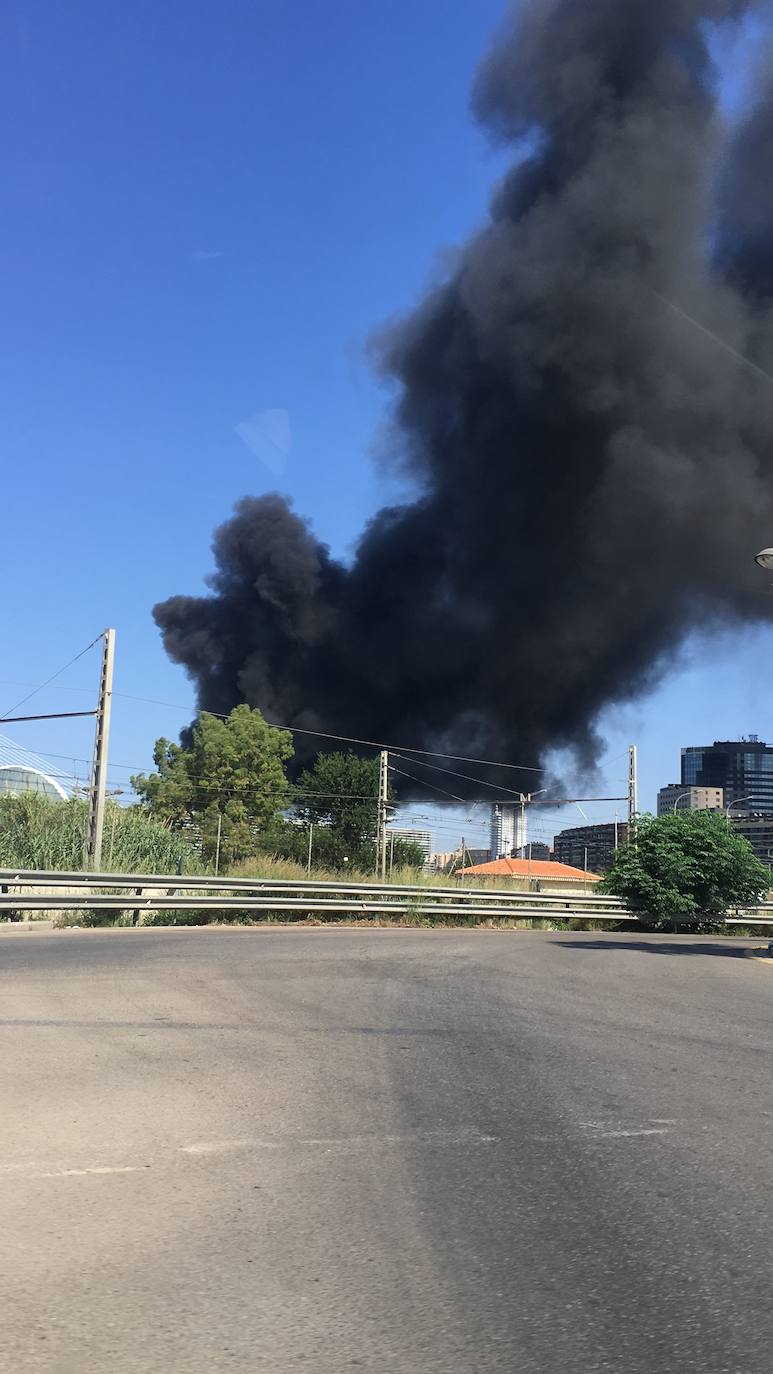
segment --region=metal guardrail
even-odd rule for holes
[[[534,919],[553,918],[637,923],[640,918],[623,899],[608,894],[537,892],[515,889],[448,887],[420,884],[361,883],[299,879],[227,878],[208,876],[96,873],[0,869],[0,919],[7,912],[88,910],[133,911],[137,920],[141,912],[207,910],[302,913],[308,915],[342,913],[354,916],[401,913]],[[726,926],[773,926],[773,901],[733,910],[723,921]]]
[[[42,894],[0,897],[0,913],[7,910],[20,911],[106,910],[113,911],[133,910],[144,912],[170,910],[191,911],[202,910],[288,912],[307,914],[342,913],[354,916],[402,913],[456,915],[533,919],[549,917],[621,921],[638,921],[638,916],[622,912],[594,911],[586,909],[562,910],[535,905],[523,907],[439,903],[430,901],[412,903],[382,900],[255,897],[181,896],[171,898],[164,895],[133,896],[82,894]]]
[[[523,889],[447,887],[422,884],[351,883],[344,881],[323,881],[302,879],[228,878],[207,876],[88,873],[81,871],[38,871],[3,869],[0,873],[0,891],[10,887],[19,889],[62,886],[69,889],[128,888],[136,892],[163,887],[169,893],[199,890],[214,890],[219,892],[282,893],[380,894],[409,897],[414,895],[424,897],[431,894],[440,900],[456,901],[470,899],[516,903],[537,900],[546,904],[590,904],[611,909],[626,909],[626,904],[621,898],[605,894],[585,893],[533,892]]]
[[[83,910],[133,911],[137,921],[141,912],[207,910],[366,915],[401,913],[535,919],[550,917],[636,922],[637,918],[618,897],[582,893],[542,893],[415,885],[345,883],[302,880],[231,879],[174,875],[151,875],[15,870],[0,870],[0,917],[5,912]],[[46,888],[62,888],[68,891],[40,891]],[[203,895],[190,895],[197,890]]]

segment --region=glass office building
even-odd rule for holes
[[[739,741],[715,741],[712,745],[683,748],[681,752],[681,786],[686,787],[723,788],[725,806],[732,804],[734,814],[773,813],[773,747],[761,741],[755,735]]]

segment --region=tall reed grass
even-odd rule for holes
[[[80,870],[83,866],[83,846],[88,810],[86,802],[80,799],[58,800],[33,792],[0,796],[0,867],[49,870]],[[107,802],[101,867],[108,872],[175,873],[181,856],[185,873],[197,874],[203,871],[200,859],[189,843],[162,824],[136,811]]]

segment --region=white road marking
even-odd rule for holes
[[[194,1155],[208,1155],[246,1149],[259,1148],[272,1149],[279,1148],[279,1142],[262,1139],[261,1138],[217,1141],[207,1141],[197,1142],[179,1147],[182,1152]]]
[[[619,1138],[640,1137],[664,1135],[668,1133],[665,1128],[643,1128],[641,1129],[614,1129],[597,1133],[603,1138]]]
[[[53,1178],[77,1176],[123,1174],[140,1171],[146,1166],[97,1166],[79,1169],[67,1169],[48,1172],[43,1172],[33,1175],[33,1177],[46,1178]]]
[[[459,1132],[428,1131],[397,1135],[364,1135],[321,1138],[311,1137],[288,1137],[269,1139],[261,1138],[195,1142],[178,1147],[181,1152],[191,1155],[210,1155],[250,1149],[287,1149],[294,1146],[322,1148],[327,1151],[384,1145],[419,1144],[423,1143],[444,1145],[487,1144],[496,1142],[498,1138],[475,1131]]]
[[[666,1135],[668,1131],[665,1125],[626,1128],[622,1127],[617,1127],[610,1123],[593,1121],[579,1123],[582,1129],[591,1131],[600,1138],[616,1139]]]

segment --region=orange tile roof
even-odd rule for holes
[[[557,862],[541,860],[503,858],[462,869],[462,874],[481,876],[524,877],[595,882],[601,881],[600,875]]]

